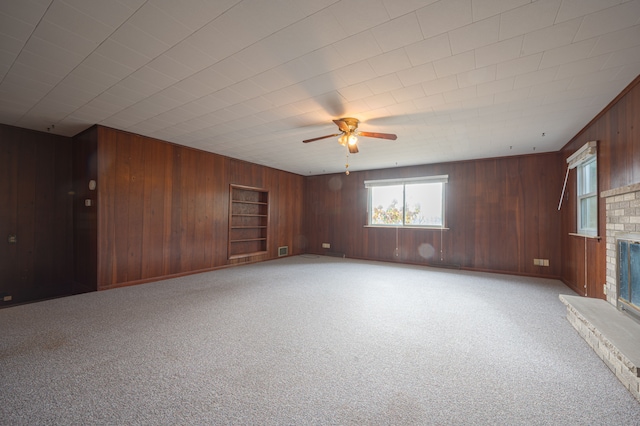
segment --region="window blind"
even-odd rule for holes
[[[575,153],[568,157],[566,161],[568,165],[565,177],[561,195],[558,207],[558,211],[560,210],[566,189],[566,186],[570,170],[575,168],[581,164],[588,160],[597,154],[597,141],[589,141],[579,149]]]

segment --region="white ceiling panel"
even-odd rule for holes
[[[411,13],[397,18],[380,25],[373,29],[372,32],[382,50],[386,52],[415,43],[423,40],[421,29],[415,14]]]
[[[416,12],[425,39],[439,35],[443,33],[461,28],[473,22],[471,0],[449,0],[447,1],[439,1],[430,5],[423,7]]]
[[[541,29],[553,25],[562,0],[538,0],[527,5],[505,12],[500,15],[501,19],[500,28],[500,40],[506,39]]]
[[[97,123],[301,174],[343,172],[347,152],[332,137],[304,145],[301,140],[339,132],[332,119],[351,116],[362,120],[361,129],[398,134],[397,142],[363,139],[359,155],[350,155],[350,170],[358,170],[558,150],[640,74],[640,0],[216,0],[110,0],[5,0],[0,3],[0,123],[71,136]]]

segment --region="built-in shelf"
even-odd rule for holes
[[[228,258],[233,259],[261,255],[267,252],[269,210],[268,199],[268,191],[264,189],[230,184],[229,230]]]

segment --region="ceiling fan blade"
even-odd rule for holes
[[[341,131],[346,132],[350,132],[350,129],[346,122],[342,120],[333,120],[333,121],[338,127]]]
[[[398,135],[385,133],[370,132],[366,132],[360,131],[359,133],[358,131],[358,136],[386,139],[391,140],[396,140]]]
[[[350,153],[353,154],[358,153],[359,151],[357,145],[358,144],[352,144],[354,145],[349,144],[347,145]]]
[[[342,135],[339,133],[337,134],[327,135],[315,138],[304,140],[303,139],[303,143],[307,143],[315,141]]]

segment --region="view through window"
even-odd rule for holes
[[[449,176],[433,176],[428,177],[405,179],[395,179],[372,181],[365,182],[365,186],[369,189],[369,226],[389,226],[444,227],[444,186]]]

